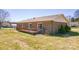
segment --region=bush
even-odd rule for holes
[[[71,29],[67,24],[65,27],[66,32],[69,32]]]
[[[58,31],[58,32],[63,34],[66,33],[65,27],[63,26],[61,26],[59,30]]]
[[[68,25],[64,26],[61,25],[60,29],[57,31],[62,34],[69,32],[71,29]]]

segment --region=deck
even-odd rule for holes
[[[32,34],[37,34],[39,32],[37,31],[29,30],[25,30],[23,29],[19,31],[24,32]]]

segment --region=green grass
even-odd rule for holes
[[[71,50],[71,49],[75,50],[79,49],[79,28],[72,28],[71,32],[68,33],[64,35],[51,35],[53,36],[49,35],[43,35],[41,34],[33,35],[25,33],[19,32],[14,29],[6,28],[7,29],[2,28],[4,29],[0,29],[0,49],[3,50],[61,50],[62,49],[67,50]]]

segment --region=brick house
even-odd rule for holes
[[[11,23],[7,21],[3,22],[2,23],[2,27],[11,27]]]
[[[58,30],[61,26],[61,25],[65,26],[66,25],[68,21],[67,20],[63,14],[58,14],[56,15],[52,15],[40,17],[37,17],[25,20],[17,23],[16,29],[19,31],[21,31],[31,33],[41,33],[52,34],[50,33],[54,34],[58,32]]]

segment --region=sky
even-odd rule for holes
[[[29,18],[38,17],[51,15],[62,14],[66,15],[64,16],[69,16],[73,17],[74,15],[74,11],[75,13],[76,9],[7,9],[7,10],[10,14],[10,21],[15,22],[24,20]]]

